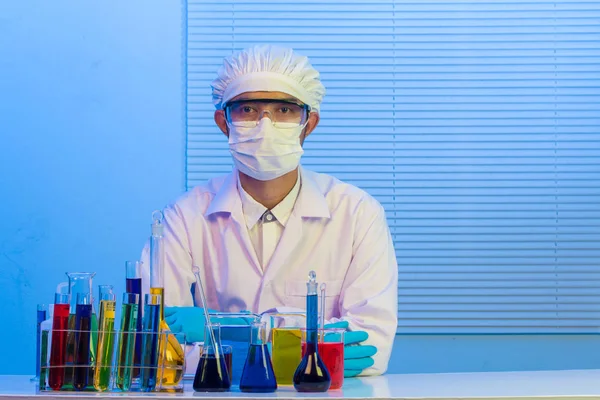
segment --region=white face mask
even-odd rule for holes
[[[251,177],[263,181],[272,180],[292,171],[298,167],[303,150],[300,142],[300,138],[304,125],[278,123],[276,128],[268,117],[263,117],[255,127],[249,127],[229,125],[229,147],[235,164],[238,170]]]

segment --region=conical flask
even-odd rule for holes
[[[220,324],[210,324],[205,327],[204,343],[201,356],[199,360],[193,384],[194,390],[200,392],[216,392],[229,391],[231,384],[229,373],[221,345],[220,328]]]
[[[240,382],[240,389],[242,392],[265,393],[273,392],[277,389],[277,385],[266,341],[266,326],[265,322],[254,322],[252,328],[251,341]]]

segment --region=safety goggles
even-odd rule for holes
[[[226,118],[228,123],[236,126],[255,127],[263,117],[268,117],[275,126],[284,126],[289,127],[294,125],[299,126],[307,123],[311,108],[307,105],[291,101],[281,100],[262,99],[258,100],[245,100],[233,101],[226,104],[224,108]]]

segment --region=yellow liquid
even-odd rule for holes
[[[158,375],[158,380],[163,388],[167,390],[171,387],[175,387],[179,385],[183,377],[184,371],[184,351],[182,346],[174,335],[168,334],[165,341],[165,335],[160,335],[159,340],[159,364],[162,368]],[[160,331],[171,331],[168,325],[164,320],[164,288],[150,288],[150,293],[161,295],[160,318]]]
[[[295,372],[301,361],[302,356],[301,343],[301,333],[300,329],[294,328],[274,328],[272,331],[272,357],[274,373],[278,385],[292,385]]]
[[[115,333],[114,331],[115,309],[115,301],[101,300],[100,317],[99,324],[97,357],[93,383],[94,388],[99,391],[104,391],[109,390]]]

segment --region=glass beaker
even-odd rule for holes
[[[240,382],[240,389],[242,392],[265,393],[273,392],[277,389],[277,385],[266,341],[266,325],[263,321],[252,324],[251,342]]]
[[[98,323],[96,313],[93,304],[93,277],[97,273],[77,272],[66,273],[69,281],[68,286],[71,299],[69,321],[68,320],[67,349],[66,362],[68,366],[65,371],[65,385],[67,389],[72,388],[73,378],[73,364],[76,362],[75,357],[75,348],[76,344],[75,331],[75,317],[77,305],[77,298],[81,296],[88,295],[90,299],[91,307],[91,323],[90,362],[95,367],[89,368],[89,381],[92,382],[95,368],[96,356]]]
[[[330,390],[340,389],[344,381],[344,334],[347,330],[340,328],[333,328],[329,329],[318,329],[318,352],[330,375],[331,379],[331,383]],[[307,330],[302,328],[302,356],[304,356],[307,347],[306,342]]]
[[[269,318],[272,347],[272,359],[274,372],[277,380],[277,385],[292,385],[295,372],[302,358],[301,341],[301,328],[306,326],[306,313],[269,313]]]
[[[221,344],[225,354],[225,358],[229,366],[228,370],[232,389],[239,385],[241,377],[250,345],[252,323],[261,321],[261,316],[256,314],[244,312],[236,313],[231,313],[211,312],[210,317],[212,322],[220,324]],[[227,349],[228,345],[231,350],[230,354]]]
[[[216,392],[229,391],[231,384],[223,350],[221,346],[220,328],[220,324],[212,324],[205,327],[204,343],[201,356],[199,360],[193,384],[194,391],[202,392]]]

